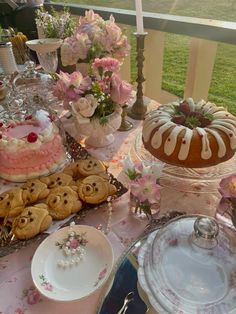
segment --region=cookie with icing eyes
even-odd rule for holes
[[[81,161],[82,160],[77,160],[79,161],[75,161],[70,164],[64,168],[63,173],[70,175],[74,180],[76,180],[80,178],[83,178],[83,176],[80,172],[79,169],[79,165]]]
[[[69,175],[65,173],[61,172],[58,172],[46,177],[41,177],[40,180],[42,183],[46,184],[49,189],[52,189],[58,187],[73,185],[73,178]]]
[[[92,175],[106,175],[106,172],[107,168],[103,162],[94,158],[90,157],[90,158],[83,160],[78,161],[78,163],[76,167],[78,168],[78,172],[83,176],[86,177]]]
[[[22,188],[16,187],[18,188],[13,188],[1,194],[0,195],[0,217],[14,217],[20,214],[23,210],[25,206],[25,205],[29,199],[29,191],[21,189]]]
[[[24,185],[23,183],[22,189],[28,191],[29,193],[28,199],[26,203],[27,205],[32,204],[38,201],[45,199],[48,195],[50,191],[48,188],[47,184],[44,183],[37,179],[31,179],[33,180],[28,180]]]
[[[37,205],[26,207],[19,216],[14,219],[13,224],[13,232],[18,239],[22,240],[26,240],[32,238],[38,234],[48,229],[52,222],[52,218],[49,214],[47,205],[45,204],[37,204]]]
[[[108,197],[114,195],[117,191],[116,187],[107,180],[100,176],[94,175],[92,175],[87,177],[82,180],[77,180],[79,198],[80,197],[84,202],[91,204],[99,204],[106,200]]]
[[[56,220],[60,220],[64,219],[70,215],[74,213],[77,213],[82,207],[82,203],[79,198],[77,192],[72,189],[72,188],[68,186],[64,186],[62,187],[58,187],[51,190],[47,198],[46,202],[49,208],[49,212],[52,217]]]

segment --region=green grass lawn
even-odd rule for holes
[[[236,0],[172,0],[143,0],[143,7],[144,11],[188,16],[215,19],[236,22]],[[209,100],[213,101],[217,104],[227,107],[230,111],[236,115],[236,46],[219,43],[217,53],[209,94]],[[162,88],[182,98],[185,83],[189,49],[190,37],[171,34],[166,34],[165,41],[165,48],[163,74]],[[134,0],[69,0],[68,2],[109,7],[113,7],[127,9],[134,9]],[[135,79],[135,42],[132,38],[132,79]]]

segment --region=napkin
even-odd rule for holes
[[[134,299],[129,304],[127,309],[126,314],[143,314],[147,312],[147,307],[140,297],[138,293],[137,284],[138,280],[137,275],[137,270],[133,263],[126,257],[117,271],[114,280],[112,287],[105,299],[100,310],[99,314],[115,314],[119,311],[123,304],[126,296],[129,292],[134,292]]]

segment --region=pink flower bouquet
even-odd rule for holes
[[[79,62],[85,62],[92,63],[97,56],[99,58],[108,56],[113,57],[121,61],[128,55],[130,48],[127,38],[116,24],[113,16],[111,15],[108,21],[103,20],[103,18],[91,10],[85,12],[85,16],[80,18],[77,28],[73,35],[65,39],[61,47],[61,58],[63,66],[73,65]]]
[[[54,95],[63,100],[66,108],[71,108],[80,123],[84,123],[93,118],[97,118],[101,124],[105,124],[107,121],[107,116],[114,112],[117,105],[122,106],[128,102],[131,98],[132,86],[125,81],[121,79],[119,72],[119,61],[113,58],[108,57],[100,59],[96,58],[91,67],[92,70],[90,75],[84,77],[79,71],[74,72],[71,74],[60,72],[54,90]]]
[[[137,165],[133,165],[135,167],[127,169],[126,173],[130,180],[130,186],[131,202],[134,203],[135,211],[136,213],[140,213],[144,212],[148,218],[152,216],[152,207],[159,208],[160,198],[160,186],[155,175],[154,174],[146,173],[141,164]]]

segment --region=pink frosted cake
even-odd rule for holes
[[[0,176],[5,179],[12,181],[16,181],[20,182],[30,178],[46,175],[57,170],[59,166],[63,164],[65,160],[65,150],[62,143],[62,139],[57,126],[52,122],[48,112],[42,110],[38,110],[34,117],[26,115],[22,121],[4,123],[0,122]]]

